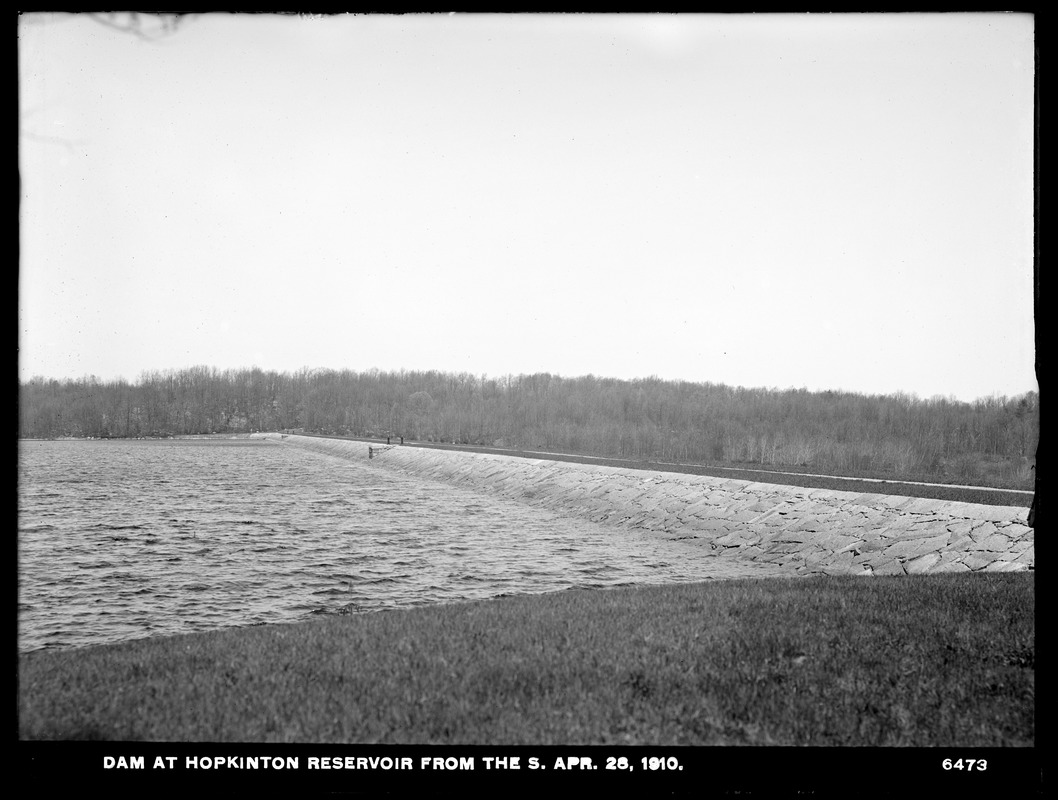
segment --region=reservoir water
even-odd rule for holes
[[[709,578],[714,561],[695,545],[600,526],[446,485],[273,442],[245,439],[19,441],[18,487],[18,650],[91,646],[137,638],[257,624],[292,622],[316,613],[352,613],[577,588],[697,581]]]

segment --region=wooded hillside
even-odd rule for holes
[[[136,382],[36,379],[20,384],[19,435],[25,438],[86,437],[136,437],[285,430],[364,436],[403,436],[408,439],[560,451],[645,460],[722,464],[751,464],[853,475],[964,482],[1031,489],[1031,468],[1038,435],[1038,394],[983,399],[972,403],[940,398],[924,400],[905,394],[884,396],[800,390],[752,389],[650,378],[630,381],[586,376],[571,378],[540,374],[493,378],[462,373],[301,370],[293,374],[256,369],[224,370],[198,367],[176,371],[144,373]]]

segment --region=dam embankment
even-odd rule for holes
[[[693,541],[720,559],[756,563],[792,576],[820,574],[890,575],[982,571],[1018,571],[1034,569],[1034,531],[1025,524],[1026,508],[901,496],[798,487],[668,472],[651,472],[617,467],[412,447],[381,447],[364,442],[277,434],[257,434],[291,445],[348,459],[368,460],[370,447],[373,465],[502,497],[602,525],[648,531],[659,536]]]

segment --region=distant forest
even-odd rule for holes
[[[403,436],[409,440],[548,450],[651,461],[760,466],[852,475],[961,482],[1029,489],[1038,434],[1038,394],[982,399],[972,403],[940,398],[924,400],[905,394],[869,396],[850,392],[763,389],[656,379],[620,380],[587,376],[568,378],[545,374],[491,377],[435,372],[399,372],[304,369],[292,374],[252,369],[224,370],[196,366],[185,370],[144,373],[137,381],[57,380],[38,378],[20,384],[19,435],[24,438],[95,437],[159,437],[286,430],[365,437]]]

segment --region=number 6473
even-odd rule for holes
[[[972,771],[972,770],[983,771],[987,769],[987,760],[983,759],[958,759],[953,761],[952,759],[944,759],[942,766],[944,770],[949,771],[954,769]]]

